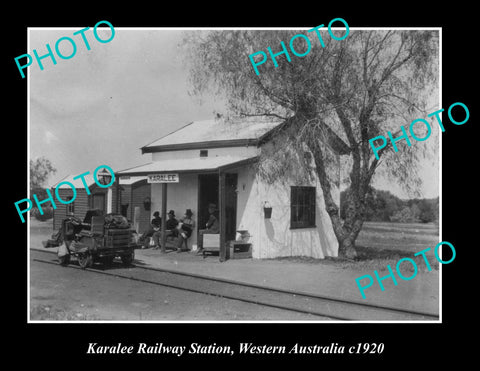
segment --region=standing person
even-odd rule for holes
[[[179,229],[179,233],[177,247],[177,252],[179,253],[182,251],[188,251],[188,247],[187,242],[188,239],[191,235],[195,226],[195,222],[192,218],[193,214],[191,209],[186,209],[184,216],[180,220]],[[182,249],[182,246],[185,242],[185,249]]]
[[[166,222],[166,237],[172,236],[176,237],[178,233],[177,229],[176,229],[178,225],[178,221],[175,217],[175,214],[173,210],[168,211],[168,218]],[[160,247],[160,240],[163,240],[161,229],[153,234],[153,238],[155,243],[155,245],[154,249],[159,249]]]
[[[203,235],[206,234],[215,234],[219,233],[219,223],[218,219],[215,215],[216,210],[216,204],[212,203],[211,202],[208,206],[209,218],[206,224],[206,229],[199,230],[198,250],[197,254],[199,255],[203,253]]]
[[[161,220],[160,213],[156,210],[153,214],[153,219],[152,219],[148,230],[142,234],[141,238],[140,239],[145,242],[144,243],[143,248],[148,248],[149,243],[149,239],[146,237],[153,237],[154,232],[160,231],[161,225]]]

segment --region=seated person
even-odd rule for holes
[[[195,226],[195,222],[192,218],[193,214],[191,209],[187,209],[184,215],[180,220],[179,229],[179,234],[177,244],[177,252],[188,251],[187,240],[191,235]],[[182,249],[182,246],[185,242],[185,249]]]
[[[140,238],[140,241],[144,241],[144,248],[148,248],[149,240],[147,237],[152,237],[155,231],[160,231],[161,225],[161,218],[158,211],[153,212],[153,218],[150,225],[149,229],[145,232],[144,232]]]
[[[175,214],[173,210],[168,211],[168,218],[166,222],[166,239],[170,236],[176,237],[178,234],[177,228],[178,224],[178,220],[175,218]],[[163,240],[162,236],[161,227],[159,230],[154,232],[153,235],[153,239],[155,243],[155,245],[154,249],[159,249],[160,247],[160,241]]]
[[[216,209],[216,204],[212,203],[210,203],[208,207],[209,217],[209,218],[206,224],[206,229],[199,230],[198,250],[197,254],[202,254],[203,252],[203,235],[206,234],[215,234],[219,233],[219,223],[218,219],[215,215]]]

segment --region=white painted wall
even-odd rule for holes
[[[286,256],[308,256],[316,258],[321,258],[338,255],[338,243],[334,234],[330,219],[325,209],[323,192],[317,179],[313,184],[268,185],[256,175],[251,167],[247,166],[233,171],[238,173],[237,196],[237,230],[242,229],[248,230],[253,247],[253,258],[270,258]],[[290,185],[299,186],[303,185],[316,186],[316,228],[290,230]],[[181,217],[187,208],[192,209],[195,221],[198,222],[198,174],[180,174],[180,183],[168,184],[167,203],[167,211],[171,209],[175,211],[177,218]],[[258,149],[254,147],[234,147],[209,149],[209,156],[233,155],[253,155],[257,154]],[[152,154],[152,161],[174,158],[191,158],[199,156],[199,150],[161,152]],[[152,184],[152,213],[157,210],[161,212],[161,184]],[[264,219],[263,202],[268,201],[274,210],[271,219]],[[332,183],[332,195],[339,205],[339,191]],[[197,243],[195,230],[189,242],[189,247]]]
[[[256,146],[242,146],[240,147],[210,148],[208,148],[208,157],[225,156],[254,156],[258,154],[259,150]],[[183,159],[196,158],[200,157],[200,152],[199,148],[194,150],[184,150],[174,151],[156,152],[152,153],[152,161],[156,161],[174,159]]]
[[[290,229],[290,186],[268,185],[246,168],[238,174],[238,204],[237,213],[238,229],[245,229],[250,232],[254,258],[270,258],[286,256],[308,256],[316,258],[321,258],[338,255],[338,243],[334,234],[330,219],[325,209],[323,193],[318,181],[314,184],[291,184],[295,185],[313,185],[317,186],[316,199],[316,228],[300,229]],[[273,209],[271,219],[264,219],[263,205],[265,201],[269,202]]]

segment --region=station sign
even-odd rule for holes
[[[154,174],[148,175],[148,179],[147,182],[150,183],[179,183],[179,174],[177,173],[173,173],[171,174]]]

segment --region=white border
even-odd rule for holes
[[[125,321],[115,320],[110,321],[106,320],[74,320],[70,321],[66,320],[53,321],[43,320],[30,320],[30,210],[27,215],[27,312],[27,323],[33,323],[46,324],[50,323],[57,324],[83,324],[87,323],[104,324],[115,324],[132,323],[137,324],[166,323],[185,324],[200,323],[205,324],[210,323],[217,324],[266,323],[271,324],[282,323],[331,324],[335,323],[346,324],[369,323],[398,323],[403,324],[408,323],[421,324],[419,323],[435,324],[442,323],[443,314],[442,307],[442,264],[439,264],[439,320],[433,321],[390,321],[392,320],[342,321],[338,320],[332,321],[287,321],[266,320],[252,321],[243,320],[231,321],[225,321],[221,320],[217,321],[207,320],[196,321],[192,320],[182,321],[164,321],[160,320],[152,321],[129,320]],[[115,27],[115,30],[129,30],[133,31],[158,30],[262,30],[307,30],[317,26],[310,27],[190,27]],[[439,107],[442,108],[442,48],[443,44],[442,33],[442,27],[349,27],[350,30],[370,30],[374,31],[393,30],[434,30],[439,31]],[[30,198],[30,176],[29,178],[30,167],[30,68],[27,72],[27,176],[27,197]],[[439,140],[439,242],[442,241],[442,133],[439,133]],[[30,31],[41,30],[79,30],[82,26],[77,27],[27,27],[27,49],[31,51],[30,44]],[[345,27],[331,27],[331,29],[345,29]]]

